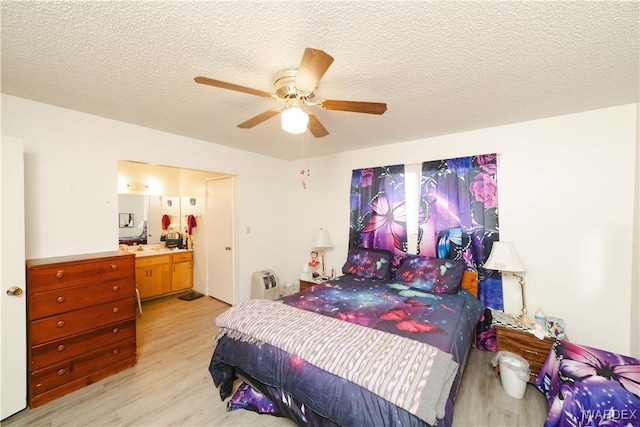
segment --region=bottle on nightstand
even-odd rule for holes
[[[534,316],[536,325],[538,328],[545,332],[546,335],[547,331],[547,319],[541,307],[538,307],[537,311],[536,311]]]

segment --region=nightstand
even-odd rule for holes
[[[496,345],[497,351],[507,351],[521,356],[528,361],[530,370],[530,377],[529,382],[532,383],[536,378],[547,358],[548,354],[556,340],[554,338],[546,337],[540,339],[531,333],[521,329],[517,329],[504,325],[494,324],[496,335]]]
[[[302,291],[307,289],[315,285],[322,283],[323,281],[316,279],[316,281],[311,281],[300,279],[299,278],[300,291]]]

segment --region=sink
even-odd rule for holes
[[[135,246],[129,246],[128,252],[135,254],[137,258],[138,257],[150,256],[155,255],[168,253],[181,252],[186,251],[186,249],[171,248],[167,248],[163,246],[159,245],[139,245]]]

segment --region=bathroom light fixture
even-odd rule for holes
[[[522,307],[521,314],[513,317],[517,322],[525,324],[531,324],[535,322],[527,313],[525,293],[525,282],[522,276],[514,273],[520,272],[524,272],[525,268],[518,255],[512,242],[496,241],[493,244],[490,255],[484,265],[486,269],[494,270],[509,274],[519,278],[519,283],[521,287],[522,301]]]
[[[135,191],[140,191],[147,190],[149,187],[146,183],[142,182],[131,182],[127,184],[127,188],[130,190]]]
[[[283,130],[293,134],[298,134],[306,131],[309,119],[308,115],[301,108],[298,100],[294,98],[289,101],[286,109],[281,113],[282,125]]]

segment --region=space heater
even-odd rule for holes
[[[252,278],[252,284],[251,299],[263,299],[274,300],[280,297],[280,289],[277,277],[273,271],[269,270],[264,270],[253,273]]]

